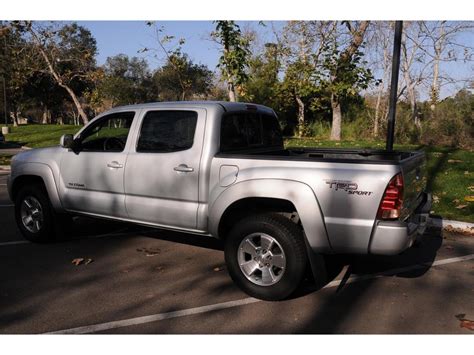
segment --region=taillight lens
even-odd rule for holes
[[[377,214],[377,218],[387,220],[391,219],[395,219],[400,218],[403,201],[403,187],[404,183],[402,174],[401,173],[394,176],[390,181],[385,191]]]

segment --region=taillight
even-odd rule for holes
[[[396,219],[400,217],[403,201],[403,187],[404,183],[402,174],[400,173],[392,178],[389,183],[385,191],[377,214],[377,218],[386,220],[389,219]]]

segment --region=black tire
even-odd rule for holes
[[[301,229],[294,223],[282,215],[275,213],[270,213],[246,217],[236,224],[230,232],[226,239],[225,248],[225,259],[229,273],[234,282],[245,292],[251,296],[265,300],[275,301],[284,299],[291,295],[297,288],[300,284],[305,274],[307,266],[307,257],[303,233]],[[273,284],[263,286],[249,280],[240,267],[238,254],[241,243],[245,238],[255,233],[263,233],[270,236],[277,241],[283,250],[286,260],[286,264],[280,279]]]
[[[15,217],[17,225],[24,238],[35,243],[45,243],[54,241],[62,233],[63,225],[69,222],[71,216],[67,216],[61,219],[60,215],[55,214],[44,186],[40,184],[33,184],[31,185],[23,186],[17,194],[14,202],[15,204]],[[25,200],[32,197],[39,203],[42,215],[42,220],[41,227],[35,232],[31,231],[25,225],[22,218],[22,205]]]

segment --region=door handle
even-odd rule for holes
[[[123,168],[123,164],[121,164],[116,161],[111,161],[113,162],[107,163],[107,167],[114,169]]]
[[[178,172],[193,172],[195,168],[189,167],[185,164],[180,164],[179,166],[175,167],[174,166],[174,171]]]

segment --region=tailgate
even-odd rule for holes
[[[401,220],[405,219],[412,214],[422,201],[423,197],[422,194],[426,188],[426,183],[427,179],[426,174],[426,157],[424,151],[416,151],[411,154],[411,156],[401,161],[401,166],[404,182],[404,186],[403,205],[401,213]]]

